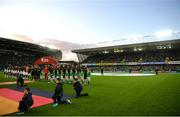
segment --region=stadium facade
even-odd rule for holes
[[[46,56],[50,56],[56,58],[57,60],[61,60],[62,56],[62,54],[61,50],[53,49],[35,44],[10,39],[0,37],[0,65],[1,69],[2,67],[11,65],[14,66],[32,65],[33,65],[36,59]]]
[[[127,71],[131,69],[131,70],[136,71],[152,71],[158,67],[161,71],[179,71],[180,69],[180,39],[170,39],[172,40],[167,40],[151,42],[147,42],[132,44],[123,44],[117,45],[117,43],[113,45],[108,46],[108,45],[104,46],[92,47],[72,50],[72,52],[76,53],[78,57],[80,63],[89,67],[93,69],[97,69],[98,67],[102,67],[106,70],[115,71]]]

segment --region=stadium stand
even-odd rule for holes
[[[95,62],[96,63],[103,62],[107,63],[108,62],[118,63],[119,62],[162,62],[166,60],[176,61],[180,60],[180,53],[176,50],[170,51],[162,50],[158,51],[154,50],[153,52],[153,50],[151,51],[134,52],[122,53],[115,53],[99,54],[91,56],[89,56],[85,61],[84,59],[83,63],[91,63]]]
[[[86,48],[82,49],[72,50],[72,52],[76,53],[81,64],[89,66],[92,69],[96,71],[99,70],[99,67],[103,67],[106,71],[130,71],[128,70],[137,71],[153,71],[157,68],[162,71],[179,71],[180,69],[180,38],[175,40],[160,41],[143,43],[133,44],[122,45],[110,46],[102,47],[90,48]]]
[[[39,58],[45,56],[52,56],[58,59],[59,60],[61,60],[62,56],[62,54],[61,50],[52,49],[38,45],[26,42],[19,41],[5,38],[0,37],[0,68],[2,69],[6,66],[12,65],[13,66],[33,65],[34,61]]]

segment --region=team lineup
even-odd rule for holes
[[[70,65],[52,65],[50,66],[46,65],[42,68],[36,65],[35,67],[31,67],[31,68],[27,66],[23,67],[8,67],[5,69],[4,70],[5,77],[9,78],[10,77],[18,78],[19,76],[24,78],[28,78],[32,80],[39,80],[44,78],[46,80],[54,80],[54,78],[59,78],[65,83],[72,83],[73,79],[78,79],[80,82],[88,85],[90,81],[91,77],[91,73],[89,69],[88,68],[84,66]]]
[[[24,95],[19,103],[19,108],[18,106],[19,113],[16,114],[19,115],[24,114],[24,112],[28,110],[33,104],[33,101],[32,94],[30,91],[30,87],[27,86],[27,84],[24,84],[24,79],[30,79],[34,81],[38,81],[43,78],[41,78],[44,73],[44,80],[46,81],[50,80],[52,83],[56,83],[56,84],[53,96],[52,97],[54,103],[53,103],[52,107],[55,107],[61,104],[69,104],[73,103],[69,100],[71,99],[62,99],[63,95],[63,84],[72,84],[74,89],[76,93],[75,99],[76,98],[83,96],[87,96],[90,94],[86,93],[82,94],[83,87],[83,83],[85,85],[90,85],[90,80],[91,74],[87,67],[83,66],[69,65],[54,65],[56,66],[50,65],[52,66],[44,65],[44,67],[42,70],[37,64],[35,67],[31,68],[27,66],[25,67],[12,67],[12,66],[5,69],[4,72],[5,78],[16,78],[17,80],[17,87],[25,87],[24,90]]]
[[[180,0],[0,0],[0,98],[0,116],[180,116]]]

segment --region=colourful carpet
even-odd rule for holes
[[[31,89],[31,92],[33,95],[37,95],[42,96],[47,98],[51,98],[54,93],[55,92],[46,91],[38,89],[33,88],[29,88]],[[63,94],[63,95],[62,99],[73,98],[76,96],[72,95]],[[15,87],[11,89],[22,92],[24,91],[24,87]]]
[[[0,96],[0,115],[3,115],[11,113],[16,112],[18,111],[17,106],[18,108],[18,102],[4,97]]]
[[[14,112],[16,112],[18,107],[18,102],[22,99],[23,93],[18,91],[5,88],[1,88],[0,91],[0,97],[1,97],[0,99],[3,98],[2,100],[4,100],[3,103],[0,103],[0,115],[8,114]],[[54,102],[52,100],[52,99],[40,96],[34,95],[33,96],[34,103],[32,107],[32,108],[40,106]],[[12,108],[4,108],[4,106],[9,106]],[[7,100],[9,101],[6,101]],[[15,102],[17,103],[14,103]]]

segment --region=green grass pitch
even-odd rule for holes
[[[129,77],[109,76],[93,76],[91,82],[90,86],[84,86],[84,92],[88,92],[90,96],[88,97],[84,97],[76,99],[76,98],[71,99],[74,104],[68,105],[61,105],[55,108],[52,107],[51,104],[36,108],[33,109],[25,113],[25,115],[78,115],[76,116],[82,115],[86,116],[91,115],[137,115],[137,116],[142,115],[180,115],[180,74],[160,74],[157,76],[133,76]],[[31,87],[48,91],[54,91],[55,84],[42,81],[37,82],[28,84],[29,87]],[[74,95],[75,93],[71,85],[65,83],[64,88],[64,93]],[[5,80],[9,81],[13,80],[5,79],[1,73],[0,78],[0,82],[7,81]],[[15,87],[15,85],[3,85],[5,86],[0,86],[0,88],[4,87],[8,88],[9,87]]]

